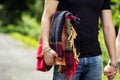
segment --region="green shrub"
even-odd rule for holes
[[[102,27],[99,31],[99,38],[100,46],[102,51],[103,61],[103,66],[107,65],[108,59],[108,54],[104,40],[103,32]]]
[[[30,15],[24,13],[22,16],[22,21],[18,21],[19,28],[22,28],[18,30],[21,30],[21,33],[25,35],[27,35],[32,38],[38,39],[39,38],[40,30],[40,24],[38,23],[36,18],[31,18]]]
[[[10,35],[14,38],[27,44],[33,47],[37,48],[38,46],[38,40],[36,40],[27,36],[23,35],[22,35],[19,33],[11,33]]]
[[[38,23],[36,18],[32,18],[29,14],[24,13],[22,16],[22,20],[20,21],[18,21],[17,25],[13,25],[9,24],[8,26],[4,27],[2,27],[2,32],[7,33],[11,33],[16,32],[26,36],[28,36],[37,40],[39,39],[40,31],[40,23]]]

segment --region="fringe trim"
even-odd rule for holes
[[[76,39],[77,34],[73,26],[70,21],[70,18],[66,18],[65,20],[67,31],[68,36],[68,40],[70,44],[70,48],[71,47],[73,51],[74,57],[77,61],[79,61],[78,57],[81,55],[79,53],[78,55],[74,44],[74,39]]]

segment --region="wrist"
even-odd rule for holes
[[[45,49],[43,49],[43,54],[45,54],[51,50],[51,48],[49,47]]]
[[[112,58],[110,58],[109,63],[116,63],[117,61],[116,56]]]
[[[113,62],[115,63],[109,62],[109,66],[111,66],[115,68],[117,68],[119,64],[117,63],[119,62]]]
[[[42,46],[43,51],[44,50],[50,47],[48,43],[43,43]]]

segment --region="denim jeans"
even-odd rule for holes
[[[102,57],[100,54],[99,56],[89,57],[79,58],[79,61],[77,69],[76,68],[76,73],[74,77],[74,80],[101,80],[102,74]],[[58,72],[58,66],[55,66],[54,69],[54,73],[53,80],[67,80],[69,79],[64,79],[64,77],[65,73],[62,73]]]

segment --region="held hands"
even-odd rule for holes
[[[104,69],[104,75],[108,77],[108,80],[113,80],[115,78],[117,71],[118,70],[114,67],[108,64]]]
[[[49,66],[57,64],[55,62],[55,60],[56,58],[60,60],[62,59],[58,58],[58,56],[56,52],[52,49],[50,48],[48,48],[44,51],[46,52],[42,52],[44,53],[44,57],[45,63]]]

